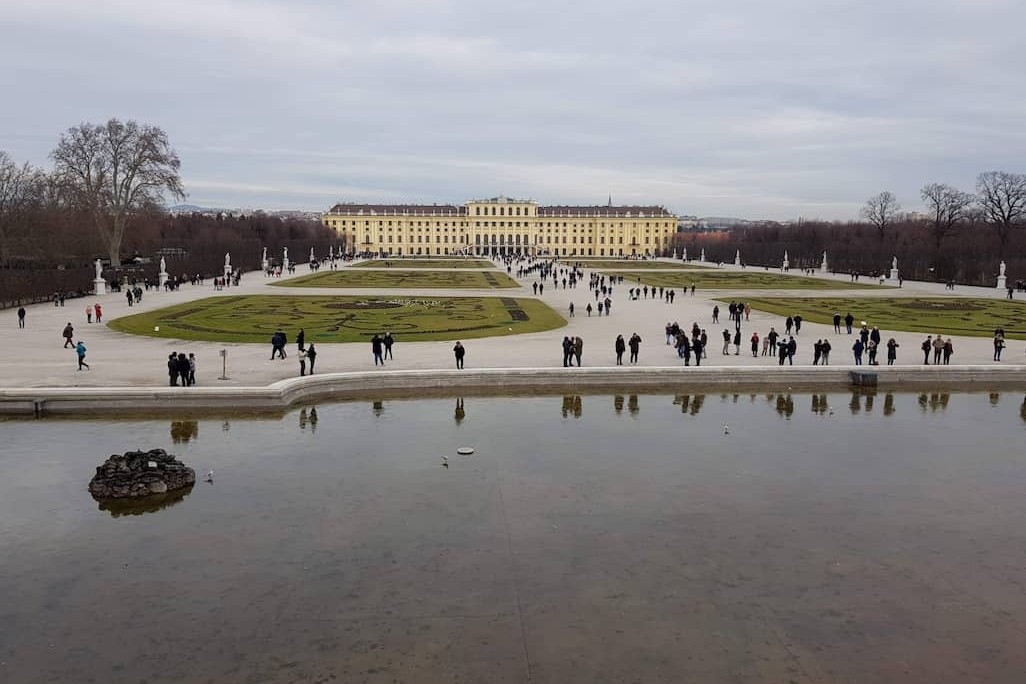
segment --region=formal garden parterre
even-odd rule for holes
[[[697,289],[780,290],[792,289],[803,290],[832,290],[876,288],[880,286],[852,282],[770,272],[748,271],[712,271],[639,273],[623,270],[603,271],[606,275],[623,276],[623,286],[633,287],[638,286],[681,288],[689,288],[694,284]]]
[[[213,297],[117,319],[109,323],[111,328],[123,332],[171,339],[260,343],[268,342],[275,331],[281,328],[292,334],[304,327],[307,342],[343,343],[367,341],[376,333],[389,331],[404,341],[429,341],[466,339],[537,332],[559,328],[566,324],[565,319],[541,301],[529,298],[487,297],[425,297],[405,295],[393,296],[329,296],[253,295]]]
[[[786,317],[800,314],[805,321],[832,325],[835,311],[843,317],[850,312],[855,318],[855,325],[860,326],[862,321],[885,330],[985,337],[993,336],[996,329],[1004,329],[1006,338],[1026,340],[1026,303],[999,298],[941,297],[882,297],[862,298],[840,297],[822,298],[798,297],[762,298],[744,298],[753,309]]]
[[[450,270],[446,271],[386,269],[380,270],[346,270],[322,271],[308,275],[273,283],[274,286],[297,288],[363,288],[388,289],[495,289],[520,287],[518,283],[503,273],[495,271]]]

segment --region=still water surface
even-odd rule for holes
[[[1026,682],[1026,405],[1021,394],[834,394],[644,395],[441,399],[324,404],[273,417],[184,420],[0,421],[0,681],[9,682],[899,682]],[[201,474],[215,469],[215,484],[200,483],[181,501],[150,513],[122,515],[100,510],[85,488],[96,466],[111,453],[159,447],[172,451]],[[462,444],[477,448],[473,457],[454,454]]]

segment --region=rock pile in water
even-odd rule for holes
[[[88,488],[93,497],[97,499],[130,499],[164,494],[193,486],[196,480],[195,472],[162,449],[155,449],[148,451],[133,451],[118,455],[113,455],[102,465],[97,468]]]

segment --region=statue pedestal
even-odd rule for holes
[[[107,294],[107,286],[106,281],[101,278],[97,278],[93,281],[94,289],[94,295],[103,295]]]
[[[269,267],[269,262],[266,258],[261,261],[261,269],[266,273]]]
[[[997,283],[996,288],[1000,290],[1007,290],[1007,276],[1003,275],[999,275],[997,278]]]
[[[891,271],[889,276],[890,280],[894,280],[895,281],[899,279],[899,273],[898,269],[894,268],[893,268],[889,270]]]
[[[166,272],[159,272],[158,275],[158,290],[164,290],[166,284],[169,276]]]
[[[290,267],[290,262],[288,258],[284,258],[283,260],[282,267],[282,272],[284,273],[288,271]]]
[[[229,265],[225,265],[224,268],[224,275],[226,278],[231,276],[232,272],[232,267]]]

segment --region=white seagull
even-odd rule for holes
[[[205,481],[209,483],[213,483],[214,470],[210,470],[207,474],[205,478]]]

